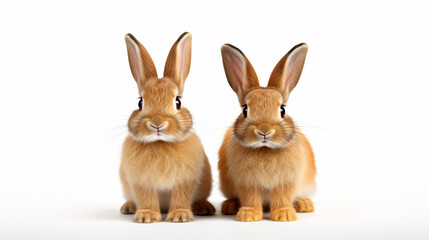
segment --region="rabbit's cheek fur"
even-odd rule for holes
[[[293,142],[296,131],[292,120],[289,116],[274,124],[263,123],[257,124],[253,124],[248,121],[241,116],[239,116],[234,124],[233,133],[237,141],[242,145],[246,147],[255,148],[265,147],[272,148],[281,148],[289,146]],[[264,136],[260,134],[262,132],[270,133],[268,135]]]
[[[139,131],[139,128],[141,120],[141,111],[137,110],[135,110],[131,115],[128,121],[128,126],[129,132],[133,135],[137,135]]]
[[[267,147],[270,148],[282,148],[291,144],[295,131],[294,123],[290,117],[286,115],[282,119],[280,112],[280,106],[284,103],[282,95],[278,90],[269,88],[254,88],[245,96],[245,102],[248,107],[248,113],[246,119],[242,114],[237,118],[234,126],[233,133],[240,144],[246,147],[253,148]]]
[[[164,117],[160,115],[150,116],[145,115],[144,112],[138,111],[139,110],[134,111],[129,120],[128,126],[130,134],[135,140],[148,143],[157,141],[176,142],[182,141],[186,139],[192,132],[192,118],[189,112],[186,108],[183,108],[178,111],[170,116]],[[155,127],[151,127],[155,124],[158,125],[164,125],[158,131]]]
[[[189,111],[183,107],[177,110],[175,101],[179,91],[177,85],[169,78],[163,78],[161,79],[149,79],[144,86],[144,90],[142,93],[143,103],[143,109],[139,111],[134,111],[130,118],[128,126],[132,137],[137,141],[149,143],[157,141],[174,142],[184,141],[190,135],[192,126],[192,118]]]

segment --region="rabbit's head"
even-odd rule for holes
[[[286,104],[290,94],[297,84],[303,68],[308,48],[307,44],[301,43],[292,48],[278,63],[275,67],[270,77],[269,82],[267,87],[261,87],[254,69],[249,61],[243,53],[237,48],[229,44],[224,45],[221,49],[224,67],[227,79],[231,87],[236,93],[243,111],[236,120],[233,129],[233,134],[238,142],[245,147],[256,148],[264,147],[273,148],[281,148],[286,147],[293,142],[296,130],[293,120],[287,115]]]
[[[128,123],[129,132],[135,140],[147,143],[156,141],[177,142],[184,140],[191,132],[192,128],[192,118],[189,111],[185,107],[181,106],[181,99],[185,81],[189,73],[191,61],[191,41],[192,37],[190,33],[183,33],[171,48],[165,65],[163,78],[158,78],[157,72],[153,62],[147,51],[143,46],[133,35],[129,34],[125,36],[129,62],[132,74],[137,84],[140,96],[139,108],[132,113]]]

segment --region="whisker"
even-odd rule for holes
[[[114,139],[127,133],[128,131],[128,127],[125,125],[120,125],[122,126],[118,126],[106,131],[103,135],[103,139],[105,139],[105,142],[104,140],[103,144],[107,144],[108,143]]]

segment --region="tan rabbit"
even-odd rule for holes
[[[313,152],[310,144],[305,136],[286,113],[285,107],[290,93],[298,83],[304,64],[308,46],[302,43],[291,49],[279,62],[275,67],[270,77],[267,88],[259,86],[258,78],[251,64],[244,54],[237,47],[227,44],[221,48],[224,67],[229,84],[236,93],[243,110],[234,123],[227,131],[219,151],[220,188],[223,193],[228,199],[222,203],[222,214],[231,215],[237,214],[237,221],[257,221],[262,219],[263,213],[263,206],[270,209],[271,220],[278,221],[292,221],[297,220],[296,212],[314,212],[312,201],[308,198],[315,190],[315,180],[316,170]]]
[[[207,201],[211,191],[212,178],[210,166],[202,145],[198,137],[192,129],[192,118],[190,113],[185,107],[181,106],[181,98],[183,93],[185,80],[190,70],[191,56],[191,33],[183,33],[172,47],[169,53],[164,70],[164,78],[158,78],[154,63],[145,48],[130,34],[125,35],[129,62],[132,74],[137,83],[140,96],[139,109],[134,111],[128,121],[129,134],[123,144],[122,157],[120,167],[120,176],[126,201],[121,208],[121,214],[135,214],[134,221],[140,223],[161,222],[161,212],[168,212],[166,221],[173,222],[187,222],[193,220],[193,213],[197,215],[213,215],[215,211],[214,207]]]

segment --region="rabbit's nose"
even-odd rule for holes
[[[269,125],[264,123],[260,125],[259,125],[257,130],[259,135],[260,132],[260,135],[269,135],[270,131],[271,133],[270,129],[271,129]]]
[[[157,115],[157,116],[152,117],[150,121],[150,125],[155,128],[159,128],[163,126],[162,125],[166,124],[165,123],[163,119],[161,118],[163,117],[161,117]]]
[[[262,136],[264,141],[267,140],[270,135],[274,132],[268,124],[264,123],[262,123],[262,124],[258,126],[259,127],[255,130],[255,134]]]
[[[268,133],[265,133],[258,131],[257,130],[257,134],[263,136],[264,139],[267,139],[268,136],[272,134],[273,131],[269,131]]]

